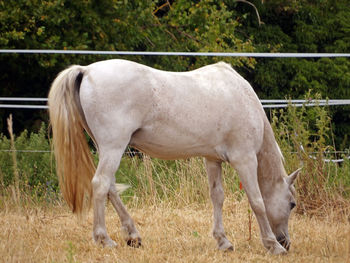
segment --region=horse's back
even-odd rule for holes
[[[89,126],[103,126],[108,130],[103,133],[97,128],[92,128],[94,133],[102,133],[98,137],[103,141],[107,132],[117,133],[118,128],[131,133],[130,144],[154,156],[169,159],[199,155],[222,159],[225,151],[236,149],[244,149],[257,151],[263,136],[264,113],[258,98],[248,82],[244,79],[228,65],[222,62],[195,70],[187,72],[169,72],[157,70],[137,63],[124,60],[111,60],[88,65],[81,87],[81,100]]]

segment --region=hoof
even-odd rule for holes
[[[234,248],[232,244],[228,241],[227,241],[223,243],[218,246],[218,249],[224,251],[234,251]]]
[[[131,238],[126,240],[128,246],[135,248],[138,248],[142,246],[141,240],[142,239],[138,237],[138,238],[133,239]]]
[[[287,250],[278,243],[273,247],[274,248],[269,249],[269,252],[274,255],[282,255],[287,254]]]
[[[98,240],[94,240],[97,245],[102,245],[102,247],[108,247],[112,248],[117,247],[117,243],[111,239],[96,239]]]
[[[93,238],[94,242],[98,245],[102,245],[104,247],[112,247],[112,248],[117,246],[117,243],[110,238],[110,237],[103,234],[93,234]]]
[[[229,252],[234,251],[234,247],[232,245],[228,247],[223,249],[223,251],[225,251]]]
[[[111,247],[112,248],[117,247],[117,243],[111,239],[109,240],[104,242],[103,246],[106,247]]]

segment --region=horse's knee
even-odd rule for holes
[[[92,180],[91,182],[93,190],[93,195],[94,199],[104,199],[109,191],[110,187],[110,184],[108,180],[107,181],[102,178],[99,176],[95,175]]]

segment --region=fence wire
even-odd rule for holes
[[[295,107],[300,107],[305,106],[309,107],[314,106],[329,106],[350,105],[350,99],[344,99],[322,100],[289,100],[271,99],[273,100],[262,99],[261,102],[264,108],[285,108],[292,104]],[[9,102],[7,101],[14,102],[47,102],[48,98],[34,98],[4,97],[0,97],[0,102]],[[0,104],[0,108],[28,109],[48,109],[48,105],[39,105],[17,104]]]
[[[220,57],[246,57],[269,58],[304,58],[345,57],[350,57],[350,53],[265,53],[243,52],[163,52],[141,51],[107,51],[85,50],[62,50],[28,49],[0,49],[0,53],[6,54],[64,54],[69,55],[73,54],[88,55],[126,55],[159,56],[197,56]]]
[[[34,150],[36,149],[30,150],[19,150],[15,149],[15,150],[4,149],[0,149],[0,152],[13,153],[11,152],[22,153],[52,153],[52,151],[50,150]],[[322,160],[327,163],[339,163],[343,162],[347,159],[349,159],[350,161],[350,156],[345,156],[344,158],[336,159],[323,158]],[[145,154],[139,151],[125,151],[123,156],[134,157],[141,157]],[[315,160],[317,160],[317,157],[316,157],[311,154],[319,154],[314,152],[312,153],[306,153],[303,146],[301,144],[300,146],[301,150],[306,154],[307,154],[308,158]],[[346,154],[349,152],[345,151],[328,151],[324,153],[328,155],[332,154],[336,155],[337,154]],[[291,154],[298,154],[298,152],[291,152]],[[96,151],[91,153],[96,154]]]

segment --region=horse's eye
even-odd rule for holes
[[[296,206],[296,203],[295,202],[291,202],[290,204],[291,210]]]

